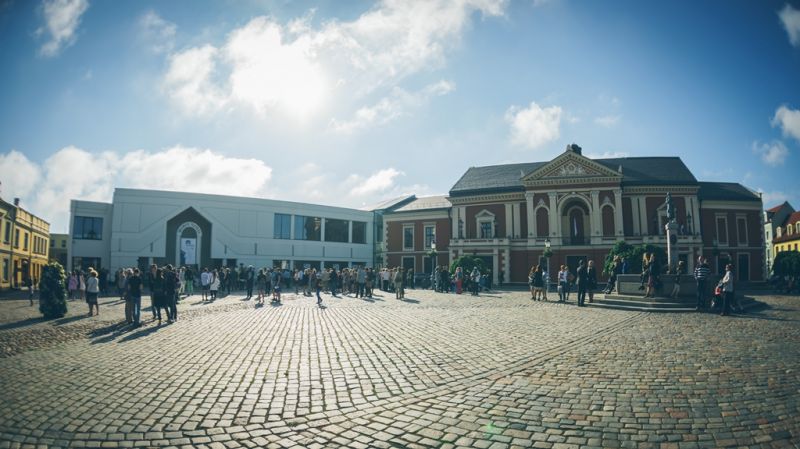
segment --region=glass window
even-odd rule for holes
[[[366,243],[366,222],[354,221],[352,223],[352,243],[359,243],[363,244]]]
[[[14,246],[17,248],[19,248],[20,233],[20,229],[16,229],[14,234]]]
[[[50,241],[50,246],[51,248],[55,247],[55,241],[56,240],[52,239]]]
[[[295,229],[294,238],[297,240],[304,240],[321,241],[321,218],[317,217],[298,216],[295,216]]]
[[[74,220],[73,229],[73,238],[77,239],[102,240],[102,223],[103,219],[100,217],[84,217],[76,216]]]
[[[330,219],[326,219],[325,224],[325,241],[334,242],[349,242],[349,221],[345,220]]]
[[[727,244],[728,239],[727,238],[727,219],[719,217],[721,218],[717,218],[717,234],[718,240],[720,244]]]
[[[66,243],[67,245],[66,239],[65,239],[61,241],[61,246],[62,248],[66,248]]]
[[[403,228],[403,249],[413,249],[414,245],[414,231],[412,226],[407,226]]]
[[[280,214],[276,213],[274,217],[274,239],[291,239],[291,215],[285,214]]]
[[[29,237],[28,233],[24,233],[23,238],[23,250],[27,250],[28,249]]]
[[[8,281],[9,279],[9,259],[5,258],[3,260],[3,272],[2,270],[3,281]]]
[[[428,249],[432,247],[432,244],[435,240],[435,227],[433,226],[425,226],[424,230],[425,242],[425,248]]]
[[[11,234],[11,222],[6,220],[5,225],[4,243],[8,243],[10,242]]]

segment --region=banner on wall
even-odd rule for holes
[[[196,255],[196,238],[181,238],[180,259],[180,265],[190,265],[197,264]]]

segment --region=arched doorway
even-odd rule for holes
[[[561,216],[561,229],[563,238],[563,244],[568,245],[585,245],[589,243],[590,229],[589,207],[585,202],[578,198],[570,198],[564,204]]]

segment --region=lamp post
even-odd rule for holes
[[[549,261],[553,254],[551,247],[551,243],[548,237],[545,241],[545,249],[542,256],[546,259],[546,270],[547,275],[545,279],[544,278],[545,284],[545,292],[547,293],[549,289],[549,277],[550,273],[549,266],[550,265]]]

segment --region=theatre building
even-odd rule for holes
[[[469,168],[451,188],[448,196],[424,201],[419,200],[383,212],[385,236],[384,260],[391,266],[409,266],[413,261],[416,271],[427,271],[423,256],[428,249],[426,233],[432,230],[437,249],[446,251],[448,260],[467,254],[483,258],[493,273],[494,281],[525,283],[530,267],[539,263],[547,245],[554,255],[550,258],[551,272],[563,264],[574,270],[580,259],[593,260],[600,265],[616,241],[623,240],[633,245],[648,243],[665,247],[664,226],[667,220],[665,199],[668,192],[675,208],[679,234],[677,244],[678,256],[691,271],[699,255],[707,256],[714,272],[722,272],[727,262],[735,263],[739,280],[764,280],[763,235],[760,197],[738,183],[699,182],[679,157],[636,157],[593,159],[584,156],[580,147],[573,144],[552,161],[510,164]]]
[[[110,203],[72,200],[68,252],[69,269],[105,268],[112,271],[124,267],[144,268],[153,263],[160,265],[189,266],[196,268],[236,267],[241,264],[262,267],[302,268],[343,267],[373,264],[373,212],[354,209],[262,199],[190,193],[117,188]]]

